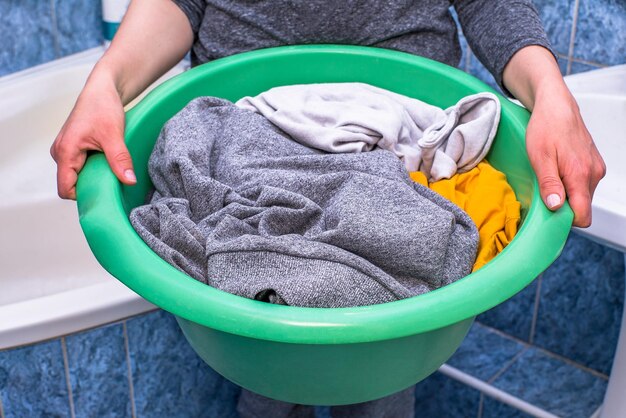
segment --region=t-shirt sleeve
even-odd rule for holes
[[[172,0],[185,14],[189,20],[191,25],[194,36],[197,36],[205,11],[205,4],[204,0]]]
[[[502,76],[504,68],[514,54],[521,48],[531,45],[538,45],[547,48],[557,58],[552,49],[536,9],[531,0],[452,0],[452,4],[457,12],[464,34],[473,52],[477,57],[494,76],[498,84],[506,94],[511,95],[503,84]]]

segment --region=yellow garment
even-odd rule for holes
[[[506,180],[505,175],[483,160],[473,169],[465,173],[456,174],[451,178],[438,181],[428,184],[425,175],[420,172],[410,172],[409,174],[412,180],[429,188],[454,203],[466,212],[478,227],[479,239],[477,255],[473,268],[474,272],[487,263],[507,246],[516,234],[520,218],[520,204],[516,199],[514,192]]]

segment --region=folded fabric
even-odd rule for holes
[[[400,161],[393,153],[383,150],[354,154],[331,154],[309,148],[293,140],[260,115],[240,109],[229,102],[218,98],[200,98],[193,101],[165,125],[156,143],[149,162],[149,173],[156,189],[149,204],[133,209],[130,218],[133,226],[146,243],[166,261],[198,280],[225,291],[250,298],[298,306],[335,307],[366,305],[391,301],[423,293],[450,283],[470,273],[479,236],[473,222],[462,210],[430,190],[411,181]]]
[[[485,160],[467,173],[458,174],[449,179],[442,180],[428,184],[424,175],[420,172],[409,173],[411,178],[417,183],[426,186],[457,205],[469,215],[478,228],[479,240],[477,256],[472,270],[476,271],[490,261],[508,245],[516,234],[520,218],[521,204],[517,201],[514,191],[508,183],[504,174],[493,167]]]
[[[273,88],[255,97],[245,97],[235,103],[240,108],[260,113],[298,142],[311,147],[330,152],[341,153],[352,153],[369,151],[377,147],[394,152],[403,162],[408,171],[422,171],[430,182],[449,178],[457,172],[466,172],[476,166],[487,155],[497,130],[500,116],[500,104],[496,96],[490,93],[480,93],[465,97],[455,105],[445,110],[418,100],[363,83],[326,83],[322,84],[291,85]]]

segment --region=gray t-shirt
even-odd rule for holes
[[[150,158],[148,170],[156,189],[150,204],[138,207],[131,212],[130,219],[137,232],[156,253],[183,272],[213,287],[245,297],[296,306],[329,307],[361,306],[387,302],[420,294],[449,284],[469,274],[475,258],[478,232],[470,217],[458,207],[429,189],[411,181],[401,160],[390,151],[379,149],[361,153],[327,153],[299,144],[264,117],[222,99],[202,96],[192,101],[164,125]]]
[[[456,26],[450,10],[451,4],[456,9],[465,36],[472,50],[502,86],[502,72],[512,55],[523,46],[538,45],[551,49],[532,0],[478,0],[474,1],[422,0],[344,0],[340,1],[318,0],[174,0],[189,18],[195,37],[191,61],[195,65],[241,52],[275,46],[301,44],[324,43],[365,45],[398,50],[426,57],[454,66],[459,64],[461,52]]]

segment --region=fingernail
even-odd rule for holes
[[[561,199],[559,195],[557,194],[551,194],[546,198],[546,202],[549,209],[553,209],[561,203]]]
[[[136,182],[136,177],[133,171],[134,170],[129,169],[124,172],[124,174],[125,178],[130,181],[135,182]]]

